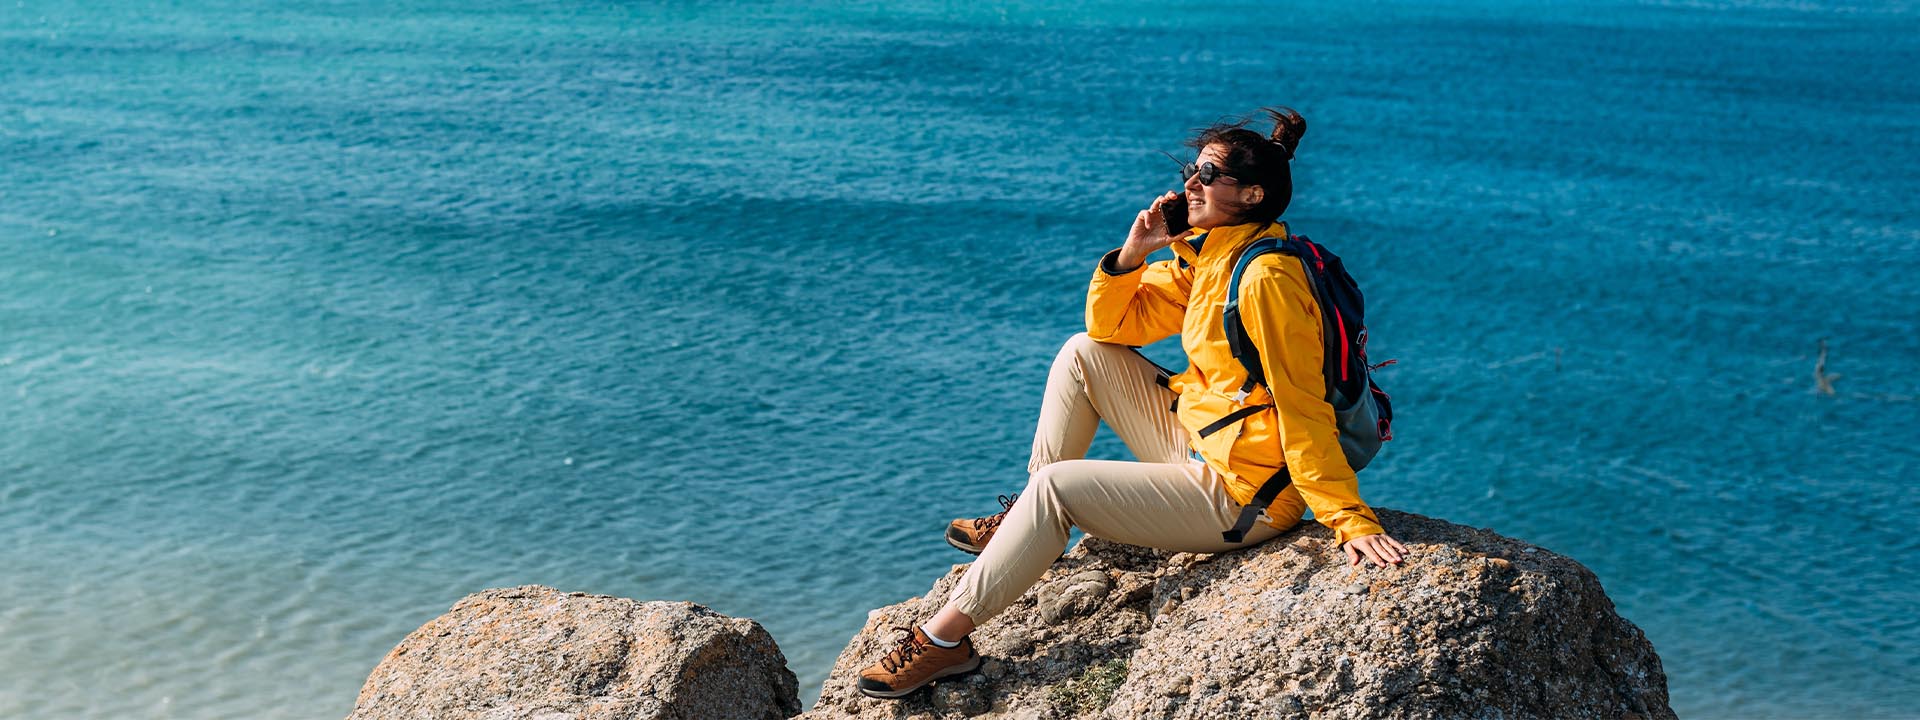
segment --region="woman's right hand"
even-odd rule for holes
[[[1155,199],[1149,208],[1139,212],[1116,261],[1118,267],[1128,270],[1139,267],[1152,252],[1168,246],[1175,238],[1169,234],[1162,207],[1165,203],[1174,201],[1179,197],[1177,193],[1171,191]]]

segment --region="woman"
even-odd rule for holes
[[[1290,256],[1260,255],[1246,271],[1239,290],[1242,321],[1262,360],[1267,386],[1235,399],[1248,375],[1228,349],[1220,316],[1239,251],[1258,239],[1288,234],[1279,219],[1291,200],[1290,163],[1306,126],[1298,112],[1267,109],[1276,127],[1265,138],[1237,123],[1207,127],[1189,143],[1199,154],[1183,171],[1190,234],[1170,235],[1163,209],[1180,196],[1169,192],[1137,215],[1124,245],[1102,258],[1090,284],[1086,308],[1087,332],[1070,338],[1052,364],[1031,456],[1028,487],[998,515],[951,523],[948,542],[979,554],[941,611],[860,675],[858,688],[871,697],[902,697],[939,678],[971,671],[980,664],[968,634],[1019,598],[1064,551],[1071,527],[1118,542],[1176,551],[1215,553],[1263,543],[1296,524],[1306,508],[1333,531],[1352,565],[1368,559],[1382,567],[1402,561],[1407,548],[1383,532],[1374,513],[1359,497],[1356,479],[1337,441],[1334,410],[1324,398],[1322,322],[1303,267]],[[1247,501],[1284,463],[1294,482],[1266,510],[1264,521],[1235,544],[1221,538]],[[1191,365],[1161,385],[1159,368],[1129,347],[1149,344],[1179,333]],[[1139,462],[1082,460],[1102,419],[1126,443]],[[1199,431],[1239,409],[1263,403],[1271,407],[1218,430]],[[1147,255],[1168,246],[1178,258],[1145,265]]]

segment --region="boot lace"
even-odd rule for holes
[[[914,629],[896,625],[893,629],[905,634],[897,640],[898,646],[881,659],[881,665],[889,672],[897,673],[902,671],[916,655],[924,654],[930,647],[929,643],[922,641]]]
[[[1004,510],[999,513],[975,519],[974,523],[977,530],[982,531],[990,531],[994,529],[1002,522],[1017,500],[1019,494],[1015,492],[1012,496],[1000,495],[996,498]]]

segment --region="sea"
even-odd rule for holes
[[[1195,128],[1286,104],[1307,118],[1289,222],[1344,257],[1366,292],[1372,352],[1397,413],[1394,439],[1359,481],[1366,501],[1519,537],[1584,563],[1661,656],[1681,718],[1920,717],[1920,587],[1903,564],[1920,558],[1913,488],[1920,462],[1920,10],[1915,3],[1777,0],[879,2],[0,0],[0,718],[343,718],[382,655],[469,592],[526,584],[649,600],[689,600],[763,623],[779,642],[809,704],[870,609],[917,595],[965,556],[941,542],[945,521],[997,511],[995,495],[1019,490],[1049,359],[1082,326],[1085,283],[1141,206],[1178,183],[1176,158]],[[1093,456],[1128,457],[1104,430]],[[1177,341],[1145,349],[1178,368]]]

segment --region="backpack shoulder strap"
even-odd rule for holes
[[[1263,367],[1259,353],[1246,333],[1240,314],[1239,305],[1241,284],[1247,270],[1258,257],[1276,253],[1297,255],[1298,249],[1290,245],[1292,238],[1268,237],[1254,242],[1242,251],[1231,273],[1223,315],[1223,328],[1232,356],[1245,368],[1247,379],[1234,397],[1237,402],[1244,399],[1256,385],[1265,384]]]

